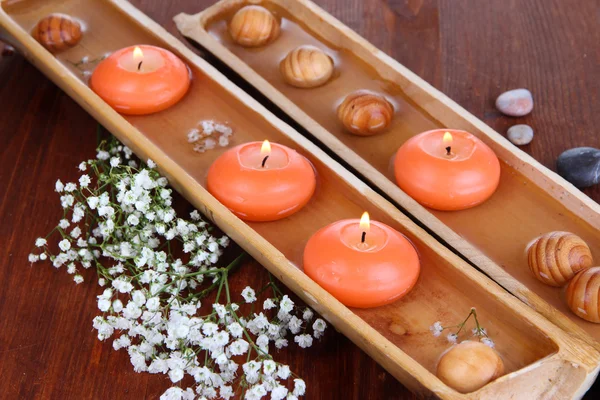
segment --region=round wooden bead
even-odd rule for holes
[[[576,273],[584,269],[591,267],[593,262],[591,252],[587,244],[580,237],[568,232],[561,232],[557,231],[548,233],[535,240],[528,249],[528,264],[531,271],[536,278],[542,282],[551,286],[560,287],[567,283]]]
[[[324,84],[329,80],[333,72],[333,62],[331,58],[320,49],[314,46],[307,45],[303,45],[291,51],[282,62],[280,67],[283,78],[290,85],[301,88],[313,88]]]
[[[55,53],[65,50],[74,46],[81,40],[82,34],[81,24],[67,15],[54,13],[49,15],[38,22],[32,33],[33,37],[49,51]]]
[[[348,131],[354,134],[362,136],[369,136],[377,134],[385,130],[391,122],[394,113],[394,109],[390,102],[386,100],[383,96],[363,91],[357,91],[347,96],[337,110],[338,117]]]
[[[262,46],[275,39],[279,34],[280,30],[279,23],[271,12],[262,6],[250,5],[242,8],[236,12],[229,24],[229,32],[234,41],[245,47],[257,47]]]
[[[600,310],[599,306],[600,286],[600,267],[593,267],[579,272],[569,283],[566,290],[566,300],[571,311],[581,318],[594,323],[600,323]]]
[[[472,341],[464,341],[447,350],[440,359],[437,366],[436,374],[440,380],[460,393],[468,393],[477,390],[500,376],[504,373],[504,365],[502,359],[495,350],[480,342]]]

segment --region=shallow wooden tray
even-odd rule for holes
[[[125,1],[49,0],[2,1],[0,13],[0,32],[35,65],[121,140],[143,158],[152,158],[169,178],[173,186],[238,243],[311,306],[406,385],[417,392],[447,399],[503,398],[579,398],[587,390],[598,373],[599,353],[580,339],[568,335],[515,298],[439,243],[376,193],[330,158],[313,144],[281,121],[151,20]],[[403,299],[391,305],[369,310],[349,309],[337,301],[302,272],[301,254],[306,241],[316,230],[335,220],[358,216],[364,210],[369,211],[373,218],[389,225],[406,235],[418,250],[422,264],[422,274],[414,290]],[[319,183],[315,196],[305,208],[290,218],[270,223],[243,223],[204,189],[207,168],[225,149],[221,148],[201,154],[195,153],[187,142],[186,133],[200,121],[207,118],[226,121],[234,128],[234,144],[255,140],[267,139],[293,147],[310,159],[317,171]],[[86,56],[93,58],[126,46],[141,43],[157,45],[172,50],[190,66],[194,78],[190,91],[180,103],[168,110],[149,116],[126,117],[118,114],[90,90],[83,76],[73,63]],[[507,374],[473,393],[460,394],[443,384],[434,374],[436,362],[440,354],[448,345],[443,338],[434,338],[427,328],[437,319],[447,324],[458,321],[466,315],[470,307],[475,307],[504,360]],[[29,31],[40,18],[51,12],[67,13],[85,23],[86,33],[79,45],[54,57],[30,36]]]
[[[370,44],[363,38],[308,0],[266,0],[262,1],[224,0],[195,15],[178,14],[175,20],[180,31],[211,52],[261,92],[321,142],[354,168],[373,185],[381,189],[399,206],[512,293],[567,331],[590,341],[600,349],[600,324],[594,324],[579,318],[570,312],[563,299],[561,290],[541,284],[528,271],[525,248],[532,240],[544,233],[557,230],[573,232],[586,240],[596,258],[600,258],[600,206],[563,179],[514,146],[503,137],[403,66]],[[422,207],[396,185],[391,162],[396,151],[407,139],[421,132],[444,127],[468,130],[492,148],[501,160],[502,174],[499,190],[486,203],[472,209],[456,212],[441,212]],[[360,137],[345,133],[334,111],[346,95],[357,89],[367,89],[382,93],[393,102],[397,111],[392,125],[387,133],[371,137]],[[332,80],[322,87],[311,89],[293,88],[285,83],[279,71],[279,63],[290,50],[301,44],[311,44],[322,49],[334,59],[337,71]],[[262,48],[250,49],[236,45],[227,33],[227,22],[236,10],[247,4],[260,4],[272,10],[282,21],[282,33],[276,41]]]

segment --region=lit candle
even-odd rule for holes
[[[468,132],[457,130],[431,130],[415,136],[402,145],[396,154],[394,167],[397,185],[410,196],[423,205],[438,210],[450,211],[466,209],[480,204],[489,198],[497,188],[500,178],[500,164],[497,157],[491,149],[480,140]]]
[[[420,272],[420,264],[418,254],[410,241],[396,230],[382,223],[375,221],[369,221],[369,215],[365,212],[360,220],[352,219],[337,221],[321,229],[310,238],[304,250],[304,272],[341,302],[349,307],[366,308],[376,307],[392,303],[407,294],[414,287]]]
[[[134,115],[142,115],[154,113],[168,108],[177,103],[186,93],[190,85],[190,73],[186,65],[170,51],[153,46],[145,45],[141,46],[130,47],[119,50],[98,64],[91,77],[90,84],[92,90],[117,111],[123,114]]]
[[[265,140],[264,142],[253,142],[241,145],[229,150],[219,157],[210,167],[207,178],[207,187],[210,193],[240,218],[249,221],[272,221],[284,218],[296,212],[308,203],[316,188],[316,176],[312,164],[304,157],[288,147]]]

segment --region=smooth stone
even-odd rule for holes
[[[531,93],[529,90],[521,88],[508,91],[501,94],[496,101],[496,108],[501,112],[506,115],[518,117],[527,115],[533,110],[533,98]]]
[[[534,135],[534,131],[530,126],[523,124],[519,124],[513,126],[508,129],[507,134],[508,139],[514,144],[520,146],[529,144],[532,140]]]
[[[560,175],[578,188],[585,188],[597,184],[600,180],[600,150],[595,148],[587,147],[580,147],[567,150],[560,155],[557,160],[557,170]]]

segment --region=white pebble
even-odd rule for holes
[[[527,115],[533,110],[533,98],[531,93],[529,90],[521,88],[508,91],[501,94],[497,99],[495,104],[497,109],[506,115],[518,117]]]
[[[510,141],[514,144],[520,146],[529,144],[532,140],[534,135],[534,131],[530,126],[523,124],[518,124],[520,125],[515,125],[509,128],[507,132],[507,136]]]

